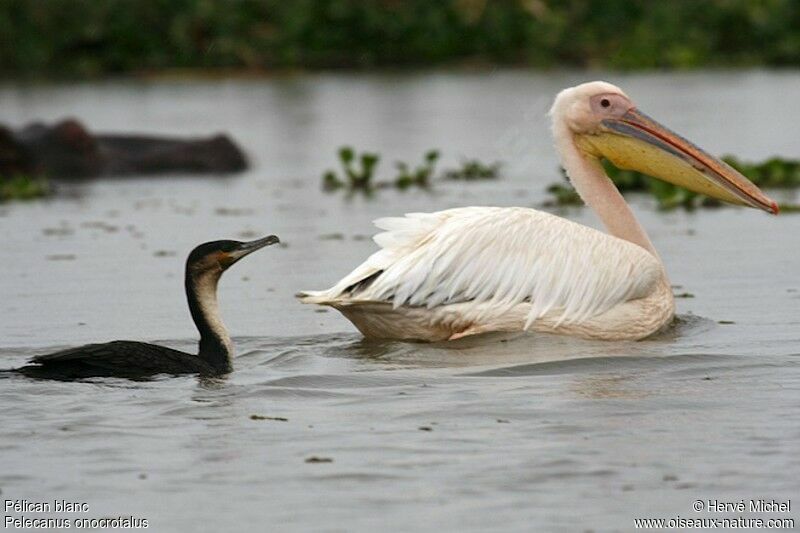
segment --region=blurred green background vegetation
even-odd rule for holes
[[[438,0],[3,0],[0,4],[0,75],[85,77],[186,68],[266,70],[276,68],[364,68],[376,66],[422,66],[470,62],[541,67],[678,68],[709,66],[799,66],[800,58],[800,3],[796,0]]]

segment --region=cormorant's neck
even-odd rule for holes
[[[232,370],[233,344],[220,317],[217,299],[217,285],[222,271],[194,273],[187,265],[185,284],[188,303],[192,317],[200,334],[199,351],[198,356],[220,371],[225,372]]]

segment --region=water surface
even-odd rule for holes
[[[630,531],[635,517],[708,517],[690,509],[695,499],[789,498],[798,495],[800,316],[800,216],[773,217],[747,209],[660,213],[646,197],[632,200],[665,263],[676,292],[694,296],[678,300],[679,323],[663,336],[643,342],[602,343],[548,336],[492,336],[442,345],[364,342],[343,316],[294,302],[296,290],[327,287],[373,251],[371,220],[380,216],[466,205],[540,205],[545,185],[559,178],[544,113],[557,90],[589,78],[583,73],[496,72],[365,75],[312,75],[261,80],[124,82],[68,85],[0,86],[0,121],[16,124],[76,115],[96,130],[196,134],[227,130],[245,147],[253,169],[237,177],[126,179],[65,185],[53,200],[0,206],[3,275],[0,279],[0,367],[20,366],[31,355],[78,343],[124,338],[158,341],[190,351],[195,337],[182,294],[183,259],[190,248],[205,240],[278,234],[286,244],[254,254],[227,273],[220,286],[222,312],[239,348],[235,373],[226,379],[160,378],[145,383],[103,378],[80,383],[39,382],[19,377],[0,378],[3,430],[0,434],[0,490],[7,499],[86,501],[93,516],[145,516],[156,531],[286,530],[351,531],[393,530]],[[711,151],[756,160],[773,155],[798,156],[795,130],[800,118],[800,74],[751,71],[707,74],[604,76],[623,87],[645,111]],[[393,160],[417,161],[430,147],[442,150],[444,168],[466,156],[505,161],[503,180],[490,183],[437,183],[431,191],[381,191],[370,199],[321,192],[318,177],[335,163],[335,149],[346,143],[383,154],[379,177],[390,179]],[[587,210],[571,209],[558,213],[585,224],[598,225]],[[251,414],[289,420],[252,420]],[[333,462],[306,463],[312,456]]]

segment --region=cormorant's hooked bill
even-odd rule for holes
[[[239,259],[253,252],[267,246],[280,243],[280,241],[278,237],[274,235],[269,235],[269,236],[249,242],[238,242],[238,249],[235,250],[230,254]]]
[[[223,240],[207,242],[199,245],[189,254],[187,261],[187,266],[221,266],[223,270],[229,267],[242,258],[257,250],[270,245],[279,243],[280,241],[278,237],[274,235],[269,236],[249,242],[243,242],[231,240]],[[209,259],[216,259],[217,263],[212,262],[208,263]]]

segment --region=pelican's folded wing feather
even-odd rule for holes
[[[579,322],[602,313],[623,302],[645,296],[651,292],[663,273],[660,262],[646,250],[634,244],[555,216],[531,209],[518,208],[467,207],[432,213],[413,213],[402,217],[378,219],[374,224],[384,231],[373,238],[381,248],[330,290],[306,294],[318,302],[338,300],[391,302],[394,307],[407,306],[433,307],[453,303],[471,303],[494,312],[526,302],[532,304],[525,328],[545,313],[557,310],[560,322]]]

